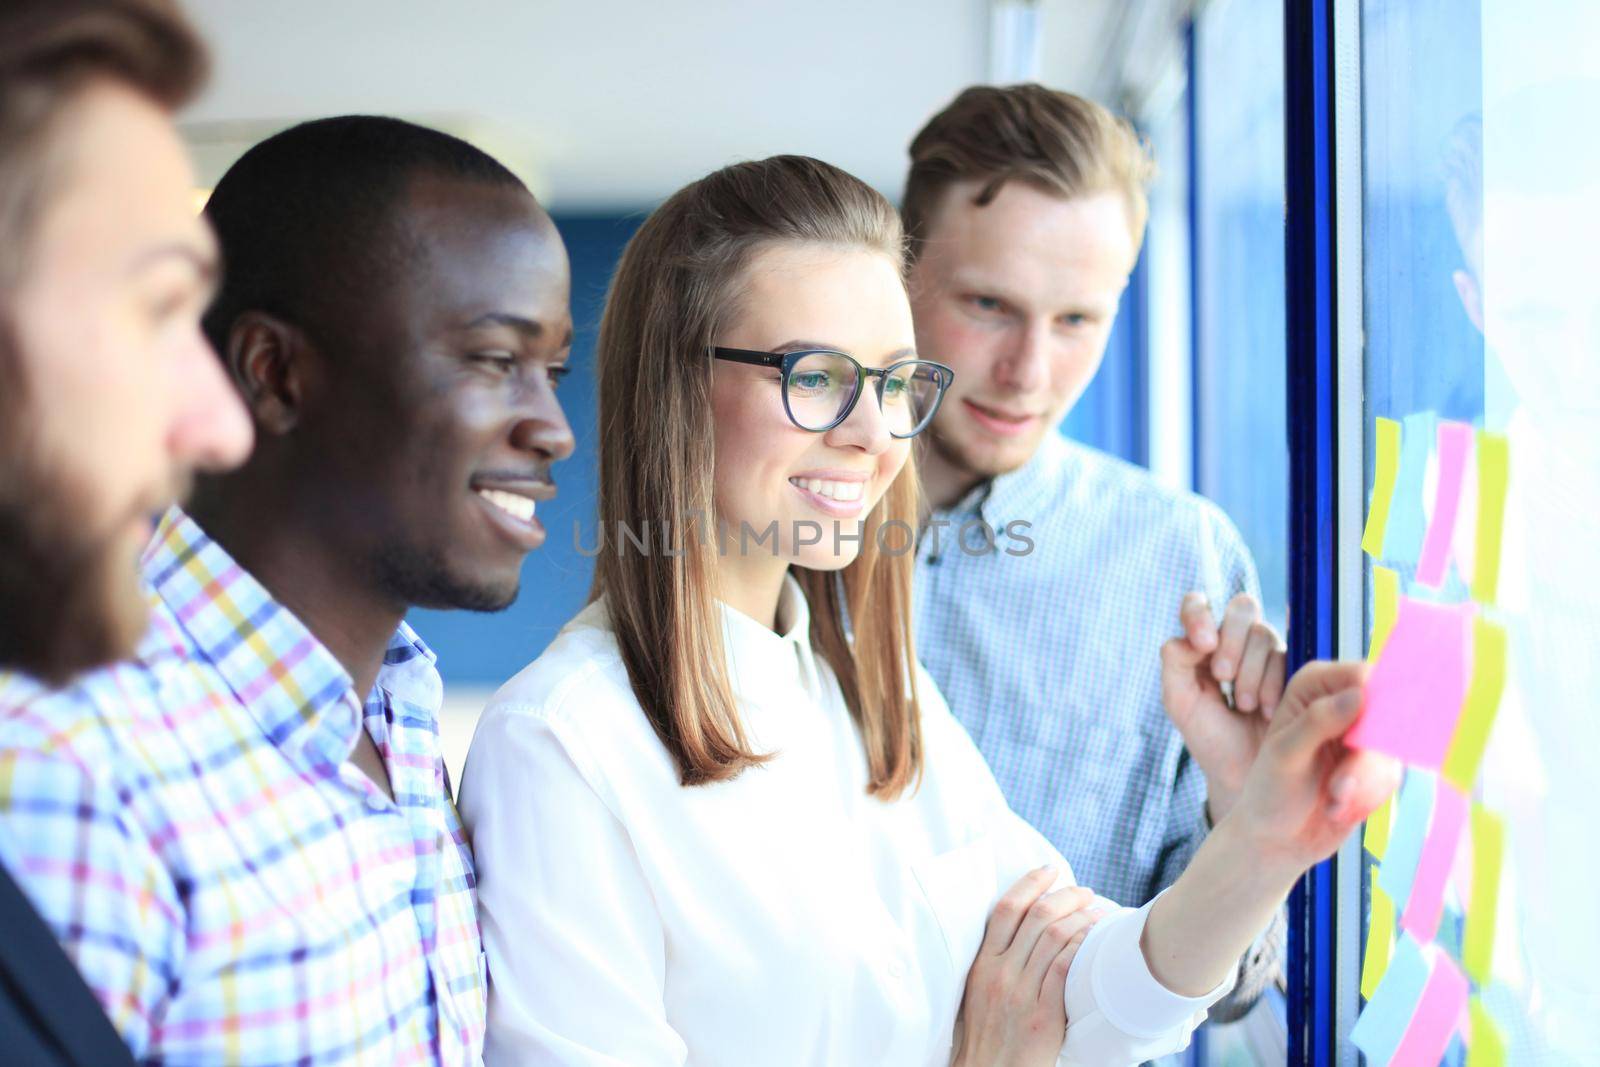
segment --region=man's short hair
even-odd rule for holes
[[[1110,191],[1123,195],[1135,244],[1141,243],[1148,211],[1146,190],[1155,172],[1149,147],[1129,123],[1095,102],[1032,83],[1006,87],[978,86],[968,87],[923,127],[910,144],[911,165],[901,208],[912,255],[917,255],[948,189],[957,182],[977,180],[983,183],[972,203],[980,207],[991,202],[1007,181],[1020,181],[1067,199]]]
[[[7,0],[0,12],[0,247],[7,251],[0,263],[0,290],[13,289],[25,266],[32,239],[53,182],[56,160],[46,146],[56,123],[86,85],[101,78],[122,82],[168,110],[176,110],[196,94],[207,74],[207,57],[195,32],[170,0]]]
[[[29,388],[7,294],[15,293],[30,264],[37,232],[53,189],[60,187],[65,156],[56,146],[60,125],[86,85],[105,78],[122,83],[174,111],[197,93],[207,74],[207,58],[201,42],[171,0],[6,0],[0,11],[0,250],[0,395],[0,458],[24,441]]]
[[[105,658],[123,641],[104,597],[110,571],[129,568],[98,531],[84,529],[67,503],[87,490],[45,462],[34,441],[48,411],[66,404],[64,398],[39,396],[28,372],[29,354],[21,351],[15,296],[35,263],[43,220],[77,164],[69,134],[86,91],[101,82],[122,86],[173,112],[196,94],[208,70],[201,41],[170,0],[3,0],[0,4],[0,547],[6,558],[0,566],[0,667],[21,667],[51,682],[62,682],[71,671]],[[82,165],[115,169],[120,161],[90,158]]]
[[[269,313],[329,341],[342,311],[364,304],[377,278],[387,278],[406,263],[412,251],[399,209],[411,180],[426,175],[526,189],[519,178],[488,154],[452,135],[393,118],[358,115],[308,121],[281,132],[250,148],[221,178],[204,210],[215,228],[225,268],[218,294],[202,320],[212,346],[225,353],[229,331],[239,315],[249,310]]]

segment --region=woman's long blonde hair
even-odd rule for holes
[[[716,581],[719,538],[688,535],[697,518],[715,527],[711,344],[739,309],[747,268],[757,251],[776,245],[799,244],[879,252],[904,270],[904,241],[899,217],[886,199],[856,178],[828,164],[806,157],[782,156],[726,167],[680,190],[649,217],[627,245],[611,285],[598,338],[601,531],[620,531],[599,555],[591,597],[605,596],[633,691],[687,786],[726,780],[771,757],[752,750],[734,700],[723,642]],[[911,622],[912,554],[907,543],[917,520],[917,480],[911,459],[866,520],[859,556],[839,573],[792,568],[810,604],[812,646],[835,672],[864,744],[869,771],[868,791],[887,801],[900,795],[921,773],[922,751]],[[672,535],[672,553],[645,550],[619,533],[623,529]]]

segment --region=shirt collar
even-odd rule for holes
[[[992,525],[1019,519],[1031,519],[1041,503],[1061,485],[1071,458],[1072,444],[1057,431],[1047,432],[1035,452],[1023,466],[980,483],[974,487],[950,509],[940,512],[941,517],[976,515]]]
[[[342,762],[353,748],[361,722],[361,709],[352,690],[353,681],[340,663],[299,620],[177,506],[167,511],[143,557],[143,572],[156,597],[174,617],[191,644],[186,654],[199,657],[215,668],[266,736],[290,754],[309,748],[333,762]],[[404,626],[397,639],[410,632]]]
[[[392,695],[422,706],[437,708],[442,702],[442,681],[438,672],[436,654],[406,622],[402,621],[388,644],[378,678],[378,684]]]
[[[437,717],[443,702],[443,685],[436,663],[436,655],[406,623],[402,622],[388,644],[373,690],[366,699],[367,715],[384,714],[387,733],[389,716],[400,717],[403,728],[424,729],[437,733]]]
[[[0,708],[19,707],[46,693],[47,689],[39,680],[15,670],[0,670]]]
[[[730,667],[731,681],[736,693],[747,699],[755,699],[785,684],[803,686],[814,696],[820,693],[820,680],[810,637],[809,605],[793,574],[786,574],[780,594],[776,632],[725,603],[720,604],[723,623],[723,639]]]

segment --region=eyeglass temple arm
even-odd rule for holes
[[[713,357],[751,365],[770,367],[777,367],[782,365],[785,357],[781,354],[720,347],[712,347],[710,351]]]

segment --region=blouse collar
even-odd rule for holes
[[[811,643],[809,605],[793,574],[786,574],[780,594],[775,631],[724,602],[720,604],[723,623],[723,636],[734,691],[746,699],[757,700],[782,687],[800,686],[814,697],[821,695],[820,677]]]

